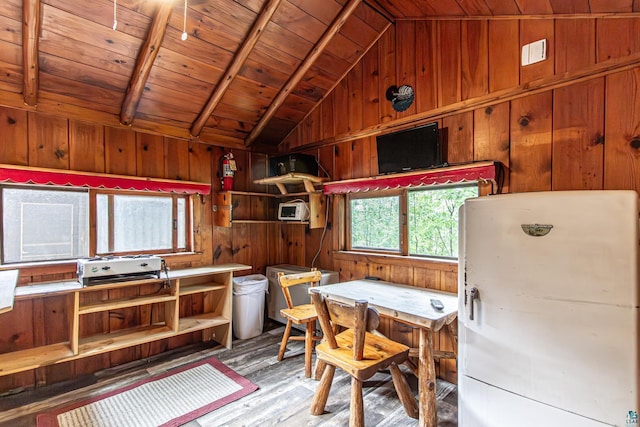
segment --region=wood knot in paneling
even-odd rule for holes
[[[55,152],[55,156],[59,159],[64,159],[64,158],[66,154],[63,150],[59,149],[56,149]]]
[[[631,140],[630,142],[630,146],[634,149],[640,149],[640,136],[634,136]]]
[[[7,117],[7,122],[9,125],[13,125],[16,124],[16,120],[15,119],[11,117]]]
[[[222,252],[222,248],[220,244],[218,245],[217,245],[214,251],[213,255],[215,260],[216,260],[221,256]]]
[[[531,117],[528,115],[524,115],[520,117],[518,123],[523,127],[524,127],[528,126],[531,121]]]
[[[490,115],[492,114],[494,110],[493,107],[490,106],[485,109],[485,113],[486,115]]]
[[[599,145],[604,144],[605,140],[604,135],[603,135],[599,133],[597,134],[596,134],[593,140],[593,145]]]

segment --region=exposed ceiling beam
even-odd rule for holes
[[[260,120],[252,130],[245,140],[245,145],[250,146],[257,138],[278,109],[284,102],[289,93],[294,89],[324,50],[332,39],[340,30],[348,18],[355,10],[362,0],[350,0],[326,31],[304,60],[299,67],[282,88]]]
[[[199,115],[193,124],[190,131],[192,136],[197,137],[212,114],[250,54],[282,0],[268,0],[265,4],[261,13],[258,17],[235,56],[216,86],[212,94]]]
[[[169,16],[173,8],[173,1],[168,2],[164,2],[159,5],[147,36],[142,45],[130,80],[127,89],[120,113],[120,122],[126,125],[130,125],[133,120],[147,80],[165,34]]]
[[[39,73],[38,56],[38,46],[40,27],[41,22],[40,15],[40,0],[23,0],[23,29],[22,33],[23,49],[23,94],[24,102],[28,105],[33,106],[37,104],[39,82],[38,77]]]

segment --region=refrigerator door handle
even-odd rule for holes
[[[470,320],[474,320],[474,300],[479,298],[479,291],[476,287],[472,287],[470,290],[469,295],[470,305],[469,314],[469,318]]]

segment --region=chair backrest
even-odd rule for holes
[[[315,268],[313,268],[308,272],[285,274],[282,272],[278,272],[278,281],[282,290],[288,308],[292,308],[294,307],[290,293],[289,288],[298,285],[305,283],[309,283],[311,287],[317,286],[320,282],[322,278],[322,273]]]
[[[376,329],[380,322],[380,315],[376,309],[368,306],[368,302],[364,300],[357,300],[354,305],[342,303],[322,296],[319,289],[312,289],[310,292],[312,301],[315,306],[319,321],[325,338],[330,348],[335,349],[339,347],[337,343],[332,325],[338,325],[349,329],[353,329],[354,338],[353,347],[353,356],[354,360],[362,360],[366,336],[366,332],[370,332]]]

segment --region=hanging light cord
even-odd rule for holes
[[[113,3],[113,11],[114,17],[113,26],[113,30],[115,31],[117,27],[117,20],[116,16],[117,12],[117,0],[114,0]]]
[[[187,38],[186,25],[187,9],[187,6],[188,0],[185,0],[184,3],[183,25],[183,32],[181,38],[184,42]]]

